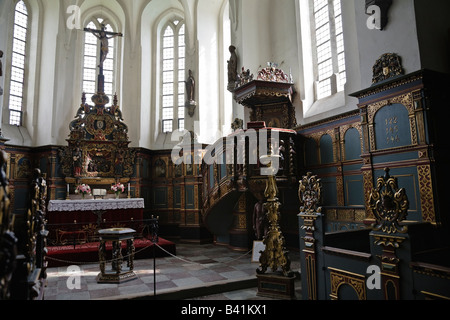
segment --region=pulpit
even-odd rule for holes
[[[256,80],[251,77],[248,82],[246,76],[240,75],[241,81],[238,83],[234,92],[234,98],[236,102],[250,109],[250,118],[251,122],[265,122],[268,127],[275,128],[292,129],[296,127],[297,123],[295,109],[292,102],[295,94],[292,76],[287,74],[272,63],[268,63],[268,67],[259,71]]]

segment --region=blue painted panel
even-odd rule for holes
[[[334,162],[333,157],[333,147],[332,138],[328,135],[324,135],[320,140],[320,148],[321,164],[327,164],[332,163]]]
[[[350,176],[344,177],[345,202],[345,206],[364,206],[365,202],[364,201],[364,197],[363,176]]]
[[[195,199],[194,186],[185,185],[185,205],[186,209],[195,209]]]
[[[375,136],[376,148],[379,150],[410,145],[411,145],[411,137],[409,117],[406,107],[400,104],[394,104],[381,108],[376,114],[374,119],[375,125]]]
[[[361,151],[361,141],[360,136],[358,130],[354,128],[350,128],[346,133],[344,138],[345,140],[345,146],[344,144],[345,152],[345,160],[351,160],[360,159]]]
[[[28,210],[28,189],[26,188],[16,188],[14,191],[14,208],[13,210],[14,214],[25,214]]]
[[[333,176],[333,178],[322,178],[322,190],[323,202],[323,206],[337,206],[337,197],[336,184],[336,180]]]
[[[141,173],[143,178],[150,178],[150,174],[149,167],[150,165],[148,160],[144,158],[143,157],[142,164],[143,164],[142,166]],[[136,169],[133,171],[136,172]]]
[[[168,206],[168,191],[166,187],[156,187],[153,189],[154,193],[154,203],[155,207],[160,208],[167,208]]]
[[[215,183],[214,178],[214,165],[210,165],[209,168],[209,187],[212,188],[213,188]]]
[[[48,162],[48,158],[46,157],[42,158],[41,157],[39,167],[42,173],[43,172],[47,172]]]
[[[343,166],[343,170],[344,172],[349,171],[357,171],[361,170],[362,164],[353,164],[351,165],[345,165]]]
[[[220,179],[222,179],[226,177],[227,173],[227,171],[226,164],[222,164],[219,166],[220,170]]]
[[[391,154],[381,155],[375,155],[373,158],[373,163],[376,164],[385,163],[389,163],[397,161],[411,160],[415,160],[418,159],[418,154],[417,150],[412,152],[392,153]]]
[[[181,187],[174,187],[174,191],[173,204],[174,208],[181,208]]]
[[[314,139],[307,139],[305,142],[305,164],[307,167],[319,164],[318,162],[317,153],[317,145]]]

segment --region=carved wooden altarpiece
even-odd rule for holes
[[[101,185],[106,186],[118,182],[127,183],[134,172],[135,151],[129,148],[128,134],[128,127],[123,121],[121,111],[117,103],[117,95],[114,96],[113,104],[109,107],[104,106],[110,101],[103,91],[103,81],[99,76],[99,91],[92,98],[94,106],[87,104],[85,95],[83,92],[82,102],[74,120],[70,124],[70,132],[68,142],[68,146],[61,149],[60,154],[62,170],[68,184],[78,184],[85,183],[91,185]]]

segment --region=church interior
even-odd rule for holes
[[[254,299],[309,300],[450,300],[450,214],[446,209],[450,177],[450,143],[445,132],[450,83],[450,2],[441,0],[328,0],[0,0],[0,150],[1,154],[0,259],[0,300],[45,300],[50,296],[49,275],[56,268],[67,268],[90,260],[95,266],[97,287],[124,282],[130,283],[139,277],[140,260],[181,256],[199,260],[209,248],[216,259],[252,254],[257,259],[250,274],[257,289]],[[77,300],[73,289],[65,298]]]

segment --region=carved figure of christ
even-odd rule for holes
[[[101,74],[103,71],[103,64],[106,59],[109,49],[108,40],[115,37],[119,36],[122,37],[123,35],[122,33],[118,33],[110,32],[106,31],[105,27],[106,26],[102,24],[101,30],[96,30],[89,28],[84,28],[84,31],[89,32],[90,32],[96,37],[100,40],[101,44],[100,57],[100,62],[98,67],[100,68]]]

